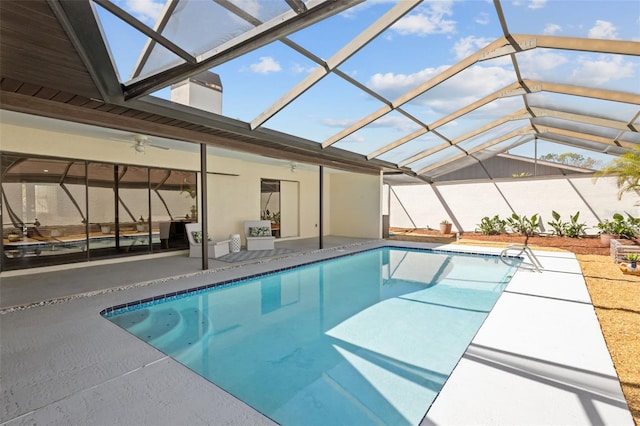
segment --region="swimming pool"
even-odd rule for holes
[[[386,247],[183,294],[106,310],[105,317],[281,424],[418,424],[423,417],[518,266],[502,264],[498,256],[484,256],[435,251]]]

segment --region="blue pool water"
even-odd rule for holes
[[[231,284],[106,312],[108,319],[191,369],[279,423],[286,425],[311,425],[418,424],[423,417],[508,282],[516,266],[503,264],[498,257],[392,248],[382,248],[257,277]]]

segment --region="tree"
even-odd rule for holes
[[[594,180],[600,177],[607,176],[615,176],[617,179],[617,186],[619,190],[617,199],[621,199],[625,192],[636,191],[640,188],[640,146],[636,146],[633,150],[628,151],[624,154],[608,163],[603,169],[595,173]]]
[[[559,154],[552,153],[540,156],[540,160],[554,162],[567,165],[584,168],[594,168],[598,165],[598,161],[590,157],[585,157],[581,154],[570,152]]]

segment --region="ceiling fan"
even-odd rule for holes
[[[140,153],[144,153],[147,147],[152,147],[167,150],[170,148],[159,145],[153,144],[148,136],[140,134],[133,134],[131,139],[113,139],[116,140],[126,142],[133,142],[133,147],[135,151]]]

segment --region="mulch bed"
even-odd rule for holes
[[[593,254],[606,256],[610,254],[609,245],[602,245],[598,236],[588,236],[581,238],[577,238],[559,237],[550,235],[546,236],[534,236],[528,237],[518,234],[485,235],[481,233],[471,233],[465,232],[459,236],[463,240],[467,240],[493,242],[500,245],[515,244],[527,244],[533,247],[550,247],[568,251],[578,254]],[[455,241],[455,234],[442,234],[437,230],[418,228],[420,229],[391,228],[390,230],[393,235],[390,239],[399,238],[405,239],[424,240],[420,237],[426,237],[430,239],[429,242],[451,242]],[[638,242],[622,239],[620,244],[637,244]]]
[[[610,255],[609,247],[603,247],[598,237],[587,237],[579,239],[550,236],[538,236],[526,238],[521,235],[497,235],[491,236],[475,233],[465,233],[460,236],[460,244],[503,246],[526,243],[534,248],[568,251],[575,253],[583,272],[588,290],[616,371],[636,426],[640,425],[640,276],[624,275],[618,265],[614,263]],[[391,228],[392,235],[390,239],[430,242],[456,243],[455,234],[441,235],[437,230]],[[635,244],[633,241],[621,240],[621,244]]]

